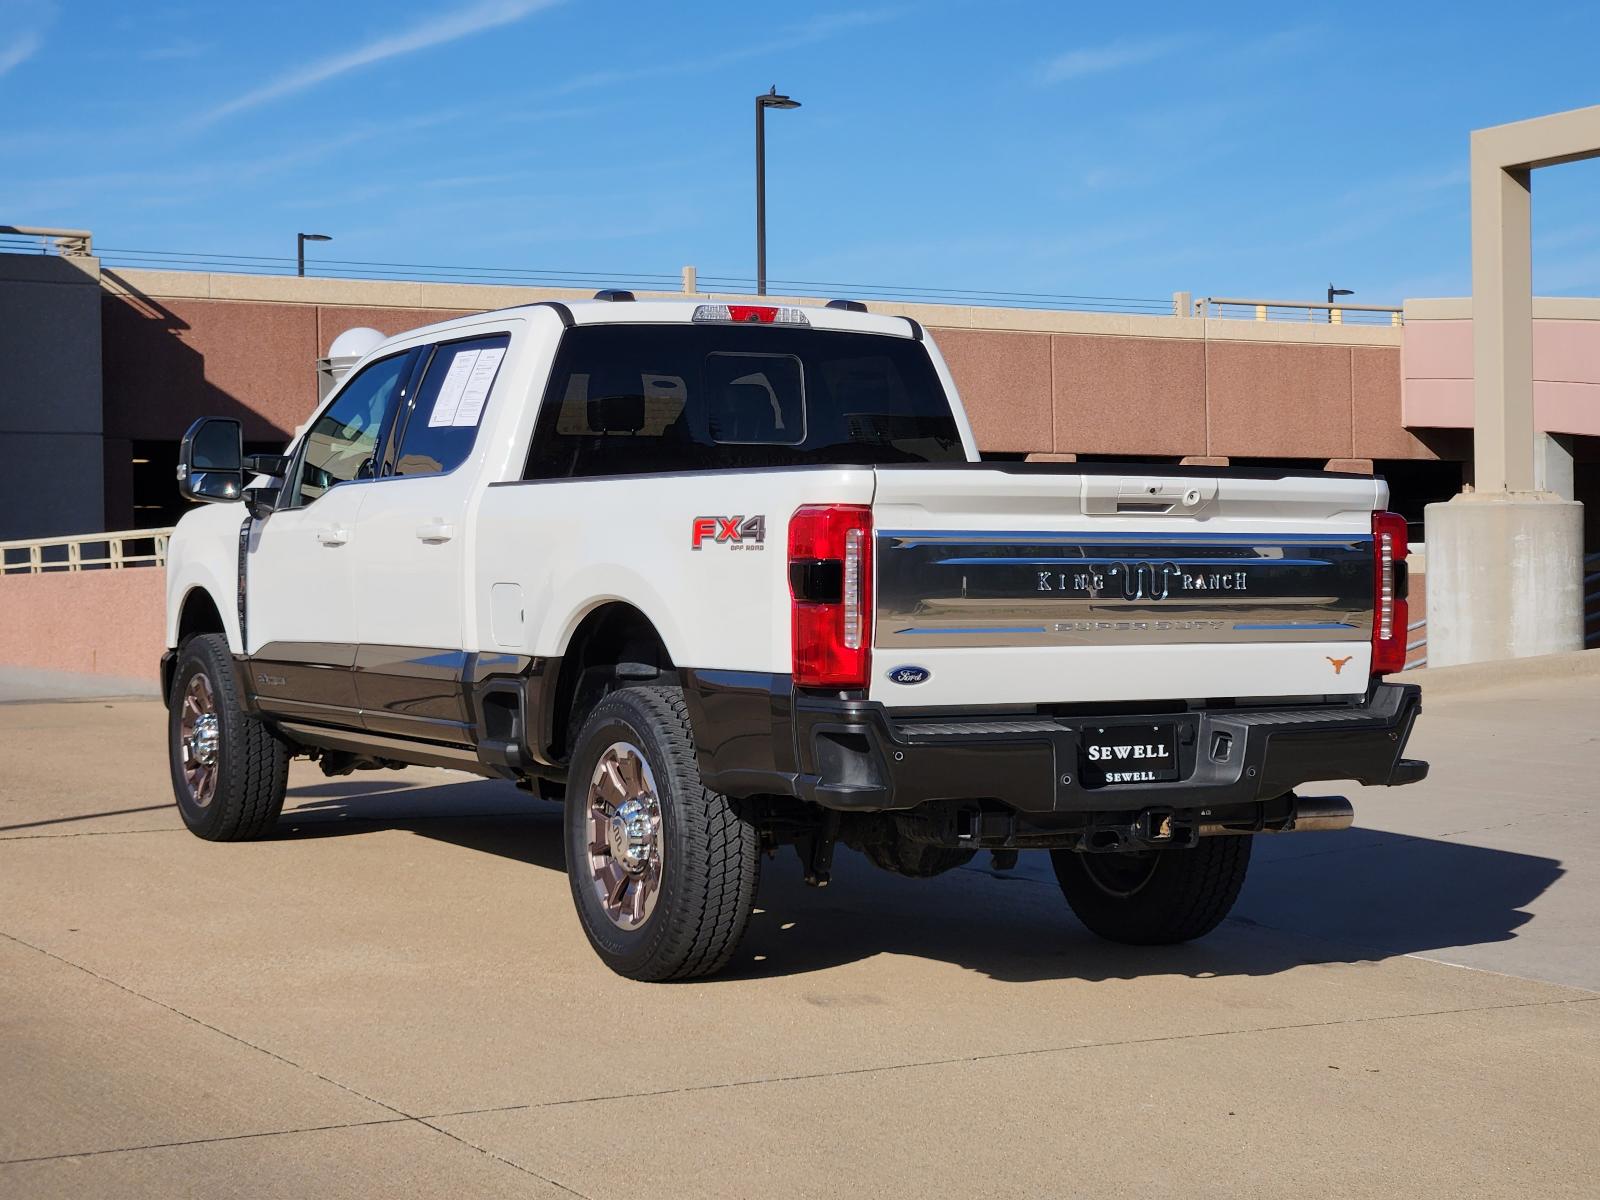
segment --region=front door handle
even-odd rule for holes
[[[316,537],[321,545],[333,547],[340,546],[348,542],[350,535],[349,528],[342,526],[335,526],[327,528],[319,529]]]
[[[416,528],[416,536],[423,542],[433,544],[446,542],[452,539],[455,531],[452,524],[440,518],[435,518],[424,522]]]

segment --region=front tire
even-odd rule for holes
[[[1088,929],[1107,940],[1136,945],[1158,945],[1185,942],[1209,933],[1231,912],[1246,876],[1253,837],[1240,835],[1202,838],[1195,847],[1115,853],[1083,853],[1067,850],[1052,850],[1052,865],[1069,906]]]
[[[168,702],[170,767],[175,796],[182,819],[191,832],[208,841],[234,841],[258,838],[275,827],[285,797],[291,752],[287,744],[242,707],[230,650],[223,634],[205,634],[192,637],[181,646]]]
[[[748,922],[759,876],[759,840],[755,829],[738,815],[728,798],[705,787],[699,773],[691,729],[681,689],[662,685],[616,690],[596,705],[579,734],[568,777],[565,823],[568,877],[581,925],[600,959],[619,975],[645,981],[696,978],[715,973],[728,963]]]

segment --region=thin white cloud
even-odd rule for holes
[[[384,36],[350,50],[321,59],[221,104],[195,123],[208,126],[237,113],[309,89],[342,75],[384,61],[428,49],[519,21],[536,11],[552,6],[560,0],[482,0],[475,4],[443,14],[400,32]]]
[[[610,69],[581,75],[552,89],[548,94],[558,96],[600,87],[652,78],[700,73],[755,58],[765,57],[819,43],[845,31],[883,23],[900,16],[904,10],[897,7],[819,14],[803,23],[779,30],[774,38],[767,41],[695,58],[624,69]]]
[[[1212,64],[1238,68],[1295,54],[1315,45],[1327,32],[1320,24],[1273,31],[1232,44],[1218,44],[1215,38],[1189,33],[1137,39],[1118,39],[1104,45],[1077,48],[1049,60],[1040,68],[1038,79],[1044,84],[1055,84],[1151,63],[1204,43],[1212,47]]]
[[[1186,36],[1164,36],[1139,40],[1119,39],[1101,46],[1079,48],[1060,55],[1048,61],[1040,72],[1041,81],[1047,84],[1059,83],[1146,64],[1167,57],[1187,45],[1191,39]]]
[[[43,44],[43,38],[39,33],[30,31],[18,35],[5,44],[0,46],[0,76],[3,76],[35,54]]]

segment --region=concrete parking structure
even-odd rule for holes
[[[159,703],[135,700],[0,704],[0,1196],[451,1193],[512,1196],[1033,1194],[1158,1195],[1590,1195],[1600,1156],[1592,1140],[1593,1098],[1600,1090],[1600,846],[1593,831],[1600,676],[1583,660],[1567,676],[1467,687],[1430,686],[1415,745],[1435,773],[1413,789],[1356,793],[1357,829],[1264,841],[1237,916],[1206,941],[1145,952],[1093,941],[1071,918],[1042,857],[998,874],[983,859],[931,882],[894,879],[846,857],[830,891],[805,890],[790,857],[768,863],[753,927],[728,978],[678,987],[631,984],[592,958],[569,909],[557,810],[506,786],[418,768],[329,780],[298,762],[279,836],[261,843],[212,846],[189,837],[171,805]]]

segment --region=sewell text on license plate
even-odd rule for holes
[[[1082,777],[1087,786],[1166,781],[1177,779],[1179,766],[1175,723],[1147,723],[1082,728],[1080,740],[1082,751]]]

